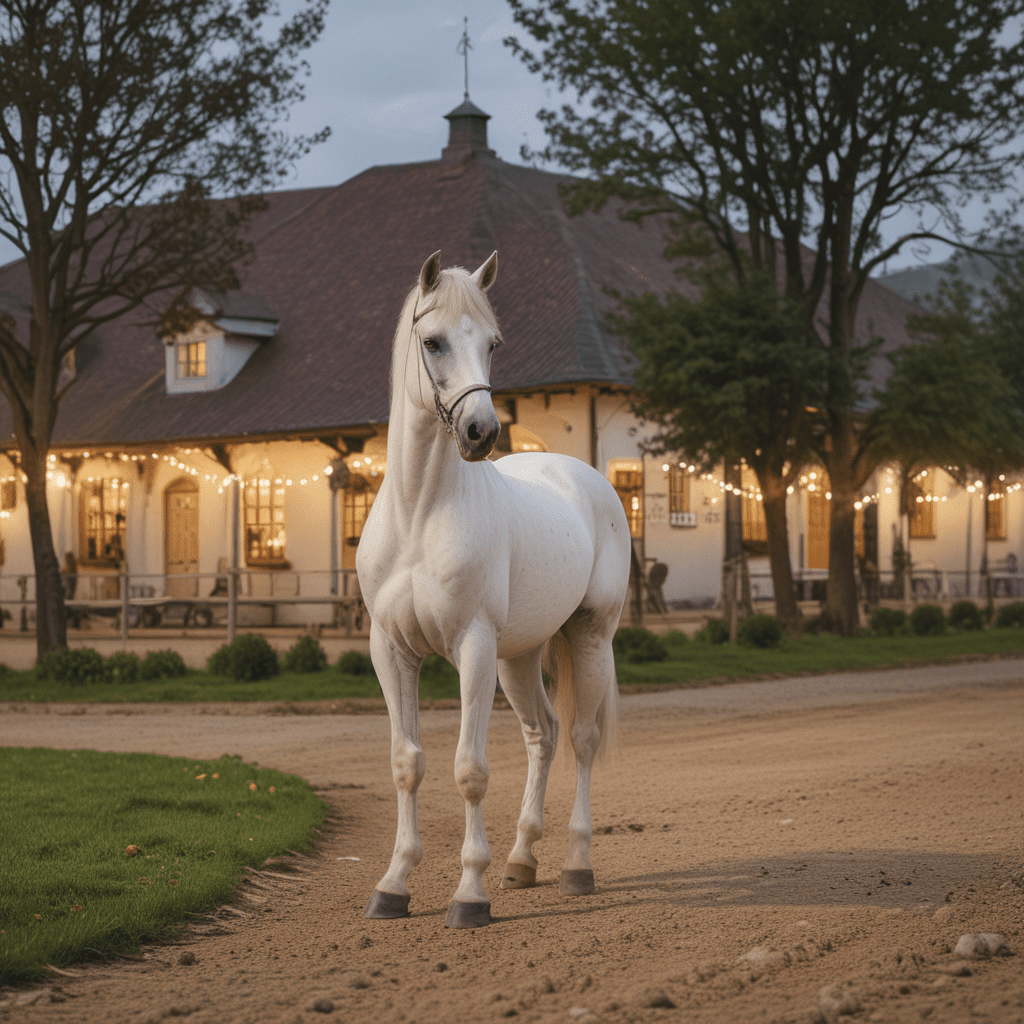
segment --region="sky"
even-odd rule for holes
[[[535,113],[543,107],[556,107],[576,100],[531,73],[503,42],[508,35],[518,35],[526,45],[533,41],[514,23],[507,0],[333,0],[322,36],[306,55],[311,74],[305,83],[307,100],[293,108],[287,128],[294,134],[312,134],[329,125],[333,135],[301,160],[282,188],[318,187],[340,183],[374,165],[437,159],[447,142],[448,124],[443,117],[463,100],[464,62],[457,50],[465,16],[472,48],[469,54],[469,90],[472,101],[492,117],[488,124],[489,145],[505,161],[519,163],[521,145],[542,149],[546,139]],[[906,252],[888,263],[888,271],[947,258],[948,249],[933,246],[930,251]],[[886,236],[894,238],[912,229],[915,221],[909,213],[888,223]],[[19,253],[0,238],[0,265],[18,257]],[[284,11],[296,10],[301,0],[281,0]]]

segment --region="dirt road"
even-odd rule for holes
[[[295,714],[233,707],[0,707],[0,744],[145,751],[205,758],[231,753],[309,778],[334,808],[329,829],[295,881],[266,878],[245,887],[235,905],[196,927],[181,945],[149,948],[141,961],[83,967],[32,989],[0,992],[0,1021],[99,1024],[188,1018],[190,1024],[309,1024],[321,1020],[451,1024],[519,1019],[525,1022],[818,1022],[842,1020],[1011,1024],[1024,1021],[1024,662],[994,662],[978,665],[754,683],[624,698],[620,757],[594,778],[596,895],[561,898],[557,890],[572,794],[564,780],[551,786],[537,889],[503,893],[497,882],[513,838],[526,767],[521,738],[511,712],[494,713],[488,750],[492,773],[485,811],[494,862],[489,873],[494,925],[473,931],[446,931],[443,916],[458,879],[464,814],[452,775],[458,712],[433,710],[422,717],[428,772],[419,803],[426,858],[413,877],[413,916],[405,921],[365,921],[361,910],[390,856],[395,824],[386,717]],[[1001,933],[1009,954],[978,960],[961,960],[952,953],[961,934]]]

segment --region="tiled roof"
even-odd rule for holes
[[[652,219],[642,227],[620,219],[615,201],[599,212],[568,218],[559,190],[560,176],[478,155],[461,162],[437,161],[372,168],[336,187],[276,193],[250,229],[257,251],[238,295],[225,297],[230,309],[262,311],[280,322],[276,336],[262,344],[230,384],[215,392],[167,395],[165,391],[163,345],[134,315],[103,328],[79,347],[76,380],[61,403],[53,444],[121,444],[266,435],[326,433],[387,420],[390,347],[401,304],[427,255],[440,248],[443,264],[475,269],[495,249],[499,255],[499,277],[490,292],[506,343],[495,354],[491,380],[496,392],[580,384],[629,385],[629,360],[601,320],[615,305],[606,287],[628,294],[696,289],[663,259],[664,223]],[[865,291],[857,326],[901,343],[906,337],[903,322],[913,305],[872,281]],[[10,410],[0,398],[0,438],[12,437]],[[16,264],[0,273],[0,304],[6,287],[25,269]]]

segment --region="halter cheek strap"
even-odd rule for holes
[[[431,384],[433,390],[437,417],[450,434],[454,434],[454,416],[455,410],[459,403],[470,394],[476,391],[492,392],[489,384],[476,384],[470,385],[457,393],[447,407],[441,398],[441,391],[427,363],[423,343],[418,344],[421,364]],[[414,341],[413,330],[418,320],[430,312],[434,307],[428,308],[421,314],[417,314],[418,304],[417,296],[410,332],[410,345]]]

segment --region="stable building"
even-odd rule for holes
[[[622,204],[611,200],[600,212],[568,217],[560,190],[566,177],[503,161],[487,146],[487,115],[467,99],[448,114],[449,140],[436,161],[373,167],[335,187],[274,192],[249,229],[256,253],[239,291],[225,295],[198,291],[191,297],[199,318],[192,330],[165,343],[130,316],[104,326],[82,341],[65,370],[69,381],[52,442],[50,507],[57,551],[76,570],[76,599],[116,598],[125,572],[132,597],[201,597],[222,588],[225,570],[238,566],[242,594],[266,599],[245,609],[253,624],[333,622],[339,595],[354,593],[353,562],[363,523],[385,475],[390,352],[401,305],[426,256],[440,248],[442,264],[474,268],[498,250],[498,280],[489,293],[505,339],[492,365],[493,400],[502,428],[495,459],[516,451],[551,450],[579,457],[607,475],[623,499],[640,564],[668,567],[661,592],[668,603],[710,603],[719,594],[724,521],[721,474],[701,477],[690,464],[644,455],[650,431],[631,412],[630,357],[604,320],[616,305],[612,290],[627,295],[695,289],[662,256],[668,236],[664,219],[622,220]],[[10,410],[0,397],[0,552],[0,605],[31,591],[32,555]],[[791,499],[792,565],[803,579],[823,578],[827,569],[828,491],[820,469],[810,468]],[[882,476],[867,491],[861,541],[864,558],[884,572],[891,569],[895,502]],[[865,290],[857,330],[903,344],[913,303],[872,281]],[[756,481],[745,471],[744,527],[755,597],[771,598]],[[963,527],[946,526],[946,517],[966,517],[963,499],[938,482],[936,510],[936,565],[962,561]],[[25,290],[25,267],[18,262],[0,270],[8,306]],[[1020,547],[1019,525],[1006,531],[1007,553]],[[1016,524],[1007,494],[1004,521]]]

